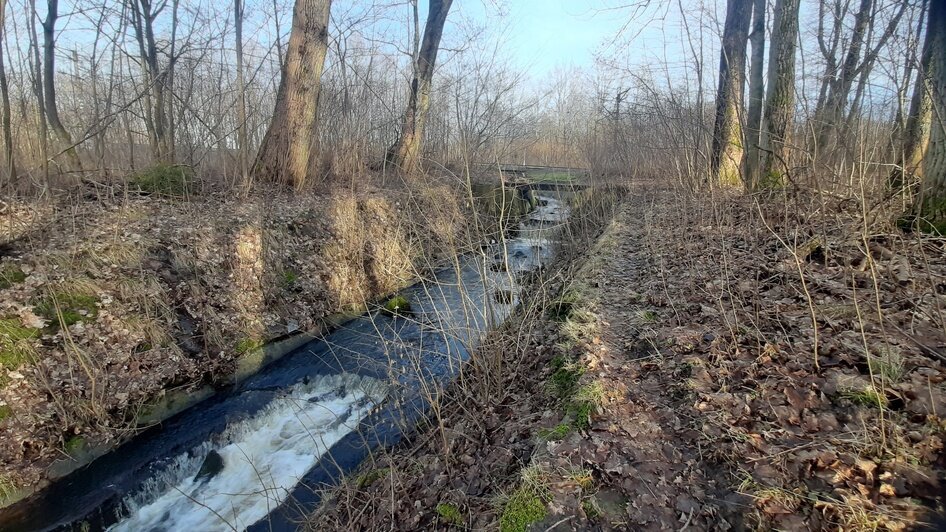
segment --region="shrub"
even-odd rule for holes
[[[189,167],[176,165],[158,164],[145,169],[131,176],[129,180],[130,184],[136,186],[144,193],[163,196],[178,197],[186,196],[190,190],[194,179],[193,172]]]

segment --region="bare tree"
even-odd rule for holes
[[[429,112],[432,80],[445,22],[453,0],[430,0],[429,10],[421,46],[415,61],[415,72],[410,88],[409,99],[398,141],[389,149],[387,160],[408,174],[417,170],[421,149],[425,123]]]
[[[244,8],[245,4],[243,0],[234,0],[233,4],[234,14],[235,40],[236,73],[238,97],[237,110],[238,155],[241,179],[245,187],[249,183],[249,172],[247,158],[248,143],[247,128],[246,87],[244,77],[243,28]]]
[[[43,91],[46,116],[49,126],[56,135],[63,146],[63,150],[69,159],[73,169],[81,170],[81,163],[71,137],[60,119],[56,95],[55,64],[55,30],[58,17],[58,0],[48,0],[47,5],[48,10],[46,19],[42,22],[43,32]]]
[[[169,116],[166,109],[169,70],[162,70],[159,58],[159,52],[154,29],[155,21],[168,4],[167,0],[162,0],[155,4],[150,0],[130,0],[133,4],[129,11],[136,38],[142,68],[148,88],[144,93],[145,109],[145,123],[154,160],[170,161],[172,149],[169,137]]]
[[[293,13],[292,25],[273,116],[257,156],[255,173],[262,178],[299,187],[305,184],[311,170],[313,146],[317,133],[317,124],[321,77],[328,48],[328,28],[331,0],[296,0]]]
[[[11,109],[8,84],[4,62],[4,39],[6,4],[6,0],[0,0],[0,100],[2,100],[2,130],[4,145],[4,159],[7,178],[12,182],[16,176],[16,166],[13,148],[13,143],[11,121]]]
[[[795,59],[798,36],[800,0],[777,0],[774,15],[772,40],[768,68],[768,86],[761,138],[761,182],[756,178],[755,183],[765,186],[781,185],[788,170],[786,163],[787,156],[785,147],[794,122],[795,84]]]
[[[724,186],[739,186],[741,182],[740,168],[743,157],[743,97],[745,78],[747,42],[752,10],[752,0],[728,0],[720,62],[712,156],[712,171],[718,182]]]
[[[877,14],[876,0],[861,0],[856,14],[849,44],[839,71],[827,78],[826,97],[823,101],[823,105],[816,110],[819,123],[818,145],[823,149],[833,147],[838,133],[844,133],[840,129],[844,123],[845,111],[849,106],[851,91],[859,76],[864,84],[881,49],[894,33],[910,2],[902,1],[872,48],[865,49],[870,44],[869,37],[873,32]]]

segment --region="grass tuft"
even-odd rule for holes
[[[40,336],[40,330],[23,326],[18,318],[12,317],[10,318],[0,318],[0,367],[10,370],[15,370],[28,360],[33,352],[33,347],[30,341]]]
[[[292,270],[286,270],[282,273],[281,280],[281,285],[283,289],[290,289],[295,285],[299,278],[298,274]]]
[[[862,389],[855,389],[842,392],[841,396],[856,404],[870,407],[883,408],[887,406],[888,400],[885,394],[879,391],[871,385],[867,385]]]
[[[560,355],[553,358],[551,362],[554,371],[550,380],[553,392],[559,399],[565,399],[571,397],[577,391],[579,380],[584,373],[584,367],[577,363],[569,360],[565,357]]]
[[[551,429],[543,429],[539,431],[539,436],[550,441],[558,441],[564,439],[571,431],[573,427],[569,424],[563,422]]]
[[[899,349],[892,348],[881,348],[880,353],[874,356],[868,356],[868,365],[872,373],[881,377],[882,381],[886,384],[894,384],[899,382],[903,377],[906,372],[902,355]]]
[[[586,516],[590,520],[594,520],[600,517],[602,513],[596,502],[593,498],[587,498],[582,501],[582,508]]]
[[[570,318],[574,310],[578,305],[579,299],[577,294],[573,292],[566,292],[550,304],[547,309],[547,316],[552,320],[563,322]]]

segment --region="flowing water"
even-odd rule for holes
[[[511,239],[488,246],[482,253],[463,256],[454,267],[446,268],[402,292],[413,306],[410,316],[388,316],[378,311],[369,313],[283,357],[244,382],[135,437],[131,441],[31,498],[0,511],[0,530],[18,531],[55,529],[137,531],[296,530],[296,521],[320,501],[320,487],[333,486],[342,475],[352,472],[372,450],[398,442],[426,412],[430,397],[449,382],[485,332],[505,320],[518,302],[518,278],[537,269],[552,257],[557,229],[569,212],[559,197],[539,196],[539,206],[522,220]]]

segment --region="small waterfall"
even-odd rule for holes
[[[320,456],[355,427],[386,396],[387,388],[380,380],[351,374],[318,376],[309,382],[295,385],[279,396],[252,418],[233,423],[217,438],[175,458],[136,493],[124,499],[126,517],[109,529],[120,532],[169,531],[185,530],[206,532],[242,530],[263,518],[286,499],[294,486],[317,462]],[[212,453],[216,453],[209,471],[202,470],[202,465]]]

